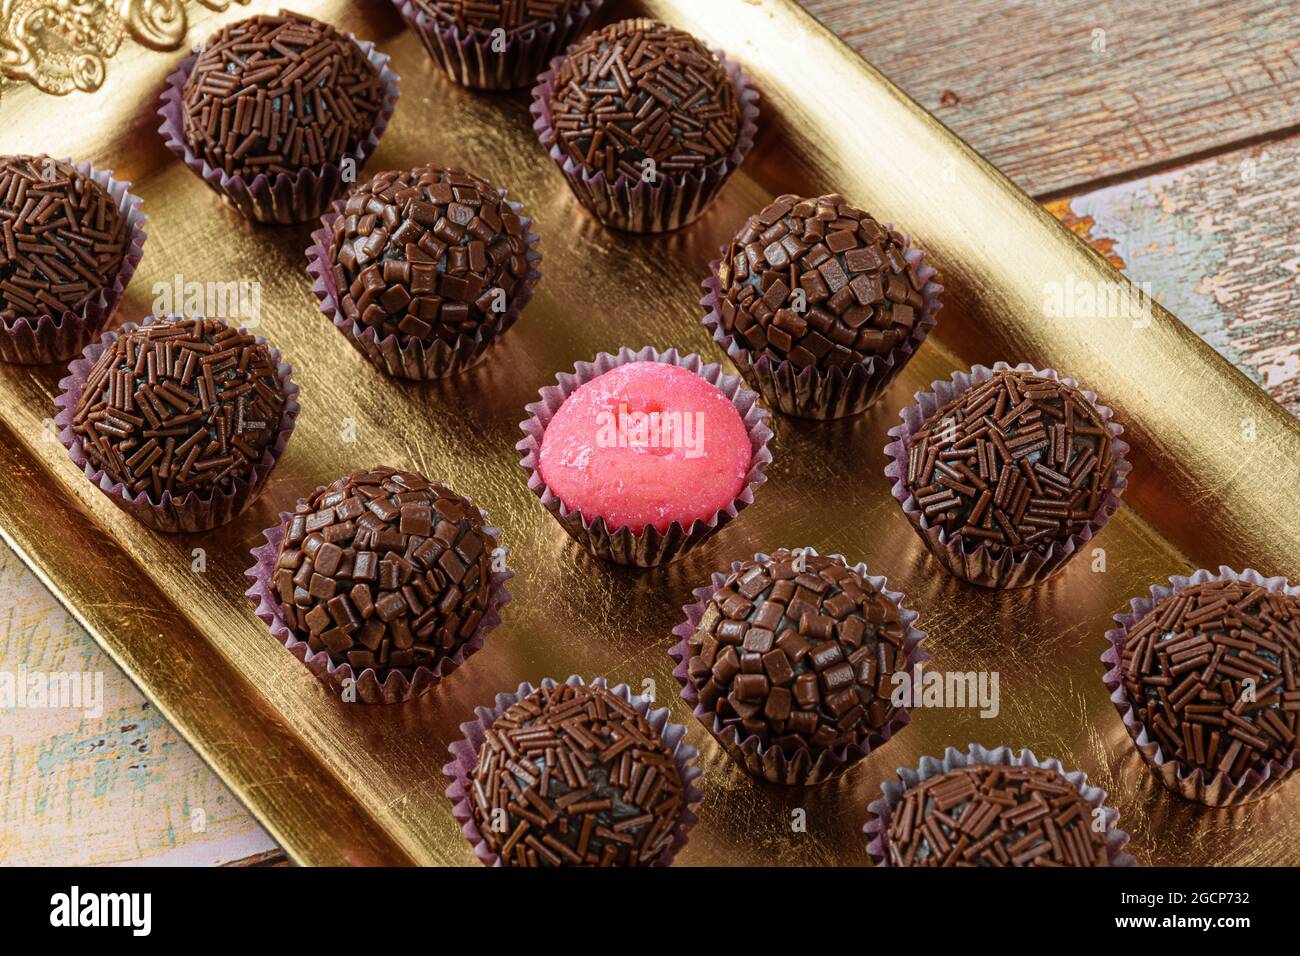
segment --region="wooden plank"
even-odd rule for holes
[[[1300,126],[1300,4],[1266,0],[1180,0],[1176,2],[1095,2],[1091,0],[947,0],[925,3],[886,0],[799,0],[809,10],[1033,196],[1053,196],[1136,172],[1144,172]]]

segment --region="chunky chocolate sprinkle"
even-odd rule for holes
[[[923,283],[915,268],[904,259],[905,237],[853,206],[842,196],[834,194],[808,199],[784,194],[750,219],[728,246],[719,269],[721,292],[719,307],[724,329],[751,351],[777,362],[788,360],[798,367],[838,368],[866,361],[875,355],[885,355],[907,339],[923,310]]]
[[[1052,769],[1032,767],[982,765],[962,768],[926,780],[905,791],[898,807],[894,810],[889,831],[890,854],[895,865],[908,866],[1018,867],[1023,866],[1109,866],[1104,834],[1093,830],[1092,808],[1068,779]]]
[[[601,686],[562,685],[537,690],[508,708],[487,731],[473,778],[472,807],[476,823],[486,842],[506,866],[649,866],[670,846],[685,805],[685,785],[675,759],[659,733],[628,702]]]
[[[325,23],[285,10],[279,16],[261,15],[230,24],[216,34],[196,60],[183,90],[183,130],[189,147],[213,167],[249,179],[261,174],[295,174],[302,168],[342,162],[371,132],[386,94],[378,72],[355,42]]]
[[[1165,759],[1214,773],[1222,772],[1235,779],[1247,771],[1263,771],[1271,760],[1285,761],[1300,745],[1300,598],[1241,581],[1215,580],[1192,586],[1160,600],[1129,632],[1120,658],[1124,687],[1137,719],[1159,744]]]
[[[176,496],[230,489],[236,481],[246,478],[278,438],[286,403],[283,385],[268,348],[243,330],[231,328],[220,320],[168,318],[123,333],[106,348],[91,370],[72,420],[72,430],[81,440],[90,463],[133,492],[150,494],[156,504],[165,490]]]
[[[60,319],[66,311],[75,311],[115,280],[129,246],[128,224],[105,189],[67,163],[44,156],[0,156],[0,321],[7,326],[21,318],[34,318],[47,314]]]
[[[429,164],[406,172],[384,171],[356,189],[348,198],[341,215],[334,220],[329,251],[341,309],[346,317],[375,329],[380,338],[390,335],[431,343],[440,339],[454,345],[461,335],[472,335],[481,327],[497,321],[510,307],[510,298],[529,272],[525,224],[497,189],[486,180],[458,168]]]
[[[906,670],[905,629],[900,620],[898,605],[838,559],[780,549],[765,562],[748,562],[732,573],[713,595],[695,633],[689,639],[688,675],[704,708],[718,715],[724,727],[736,727],[742,740],[752,735],[790,755],[801,749],[816,753],[860,742],[892,721],[896,712],[890,701],[893,673]]]
[[[325,651],[336,666],[347,662],[357,672],[373,667],[381,681],[393,670],[410,677],[418,666],[434,667],[473,637],[488,606],[494,538],[485,530],[480,510],[461,495],[416,474],[383,467],[354,472],[315,492],[288,518],[273,580],[287,625],[316,652]]]
[[[937,410],[913,437],[909,451],[906,483],[930,525],[946,528],[950,536],[961,535],[967,547],[988,546],[993,554],[1043,552],[1083,530],[1099,511],[1115,477],[1111,436],[1099,412],[1076,387],[1025,371],[1004,370]]]
[[[556,75],[551,106],[553,127],[557,132],[560,149],[574,161],[613,180],[620,171],[636,180],[643,178],[645,159],[653,160],[655,175],[669,177],[695,171],[728,157],[738,141],[742,114],[735,90],[721,61],[690,34],[645,18],[614,23],[585,37],[567,56]]]
[[[570,15],[584,0],[413,0],[415,7],[443,28],[455,27],[463,33],[471,31],[488,33],[501,28],[509,34],[526,32],[558,21]]]

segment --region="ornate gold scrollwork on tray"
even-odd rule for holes
[[[0,0],[0,79],[27,82],[47,93],[61,96],[77,90],[91,93],[103,85],[108,63],[128,37],[155,51],[175,51],[184,43],[189,24],[187,5],[193,2],[220,13],[235,3],[246,4],[249,0]]]

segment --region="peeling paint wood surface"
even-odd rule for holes
[[[1300,4],[1286,0],[1100,0],[949,0],[917,3],[905,0],[800,0],[801,4],[1033,196],[1062,195],[1081,186],[1153,168],[1300,125]]]
[[[1300,5],[1256,2],[1116,3],[984,0],[905,5],[894,0],[801,0],[807,7],[1032,194],[1064,193],[1047,207],[1294,413],[1300,414],[1300,135],[1177,166],[1179,158],[1297,125],[1300,113]],[[95,719],[75,710],[0,710],[0,864],[224,863],[279,856],[272,841],[7,547],[0,543],[0,673],[78,671],[104,673],[103,715]],[[1153,165],[1173,169],[1072,195],[1069,187],[1119,176]],[[1094,51],[1096,28],[1105,29],[1106,53]]]

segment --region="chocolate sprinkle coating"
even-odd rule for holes
[[[621,172],[636,180],[642,179],[644,160],[653,160],[655,175],[669,177],[698,170],[727,158],[739,141],[742,114],[736,92],[722,62],[689,33],[643,18],[614,23],[589,35],[570,51],[556,74],[550,110],[560,149],[576,163],[604,173],[611,182]]]
[[[76,311],[93,296],[112,284],[122,265],[129,245],[128,224],[107,190],[69,164],[43,156],[0,156],[0,324],[8,326],[20,318],[35,318],[47,314],[59,319],[67,311]]]
[[[687,676],[698,692],[701,706],[720,717],[723,727],[736,727],[741,740],[752,735],[790,755],[801,749],[814,753],[842,748],[862,741],[891,722],[898,711],[891,703],[892,674],[907,670],[905,635],[897,604],[837,558],[780,550],[763,562],[749,561],[733,572],[711,598],[695,633],[688,640]]]
[[[1104,834],[1094,831],[1092,808],[1069,779],[1052,769],[1035,767],[982,765],[962,768],[923,781],[906,791],[892,816],[889,832],[890,857],[896,866],[1018,867],[1023,866],[1109,866]]]
[[[413,0],[414,6],[442,28],[456,28],[463,33],[473,32],[488,33],[503,28],[508,35],[526,32],[558,21],[572,14],[583,0]]]
[[[1285,761],[1300,745],[1300,598],[1242,581],[1214,580],[1188,587],[1161,600],[1128,633],[1120,659],[1124,688],[1137,720],[1160,745],[1164,759],[1204,770],[1211,775],[1221,771],[1235,780],[1247,771],[1263,771],[1272,760]]]
[[[924,283],[914,267],[905,260],[905,237],[848,203],[843,196],[833,194],[812,198],[784,194],[752,217],[728,245],[719,268],[720,289],[719,310],[724,330],[749,350],[774,362],[789,361],[799,368],[847,367],[890,352],[907,339],[922,312]]]
[[[279,16],[260,15],[228,25],[212,37],[193,65],[183,91],[183,133],[194,154],[229,175],[251,179],[262,173],[294,175],[302,168],[342,162],[370,134],[383,105],[385,90],[379,73],[354,41],[322,21],[284,10]]]
[[[664,739],[629,702],[603,687],[567,684],[539,689],[511,706],[487,729],[474,774],[471,802],[474,819],[484,840],[506,866],[652,866],[671,843],[685,806],[686,786],[676,762]]]
[[[929,523],[961,536],[966,547],[987,546],[996,557],[1006,551],[1016,555],[1035,551],[1041,554],[1083,530],[1096,516],[1115,480],[1112,437],[1101,414],[1076,387],[1026,371],[1004,370],[938,409],[912,438],[905,482]]]
[[[90,372],[70,425],[91,464],[134,494],[148,493],[157,504],[165,491],[177,496],[232,490],[236,481],[247,478],[279,436],[286,404],[284,386],[269,348],[241,329],[233,329],[220,320],[168,318],[122,332],[101,355]]]
[[[427,343],[443,340],[451,345],[501,319],[514,293],[529,273],[525,223],[491,182],[458,168],[430,164],[405,172],[385,171],[355,189],[333,222],[329,253],[341,311],[348,318],[374,328],[380,338],[396,334],[403,344],[412,339]]]
[[[348,663],[358,673],[373,666],[381,682],[394,670],[410,678],[418,666],[434,668],[441,659],[451,656],[475,634],[488,606],[495,538],[485,529],[482,514],[471,502],[444,486],[409,472],[383,467],[353,472],[320,489],[296,506],[294,515],[287,520],[272,582],[287,626],[315,652],[325,651],[336,666]]]

